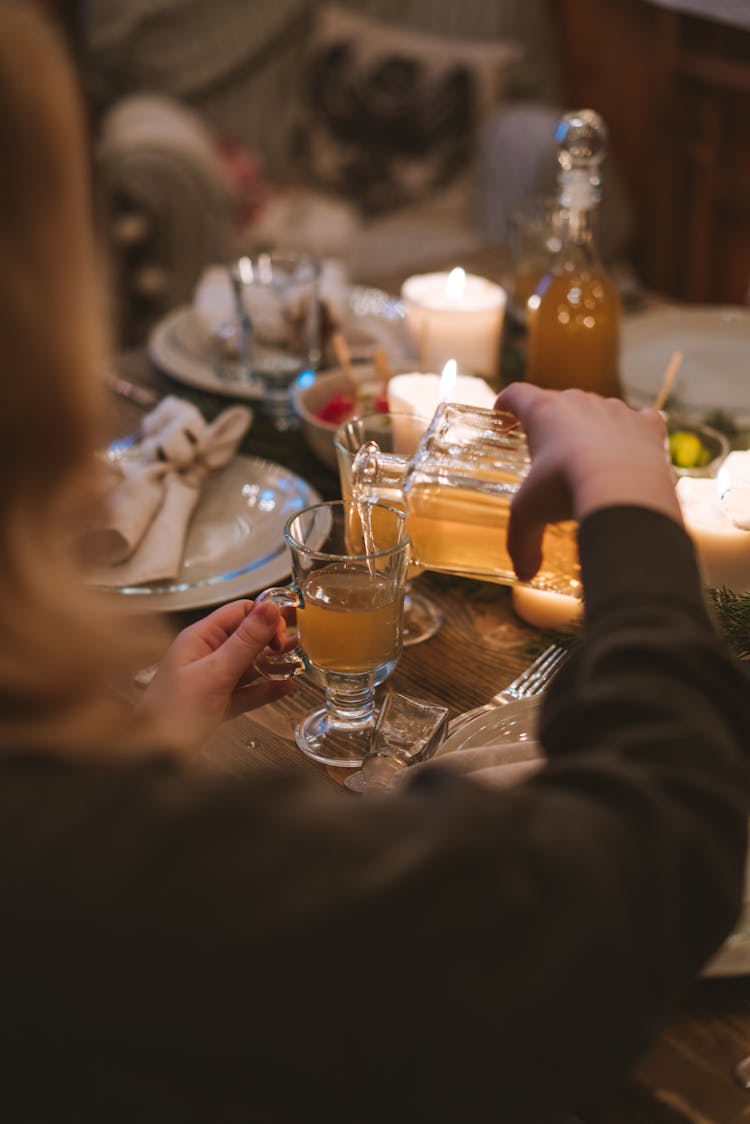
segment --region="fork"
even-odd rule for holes
[[[151,389],[133,383],[121,377],[110,369],[105,369],[103,376],[105,384],[115,394],[132,402],[145,411],[152,409],[158,402],[158,395]],[[133,454],[141,437],[140,428],[132,432],[113,440],[103,452],[104,457],[111,463],[115,463]]]
[[[478,715],[492,710],[507,703],[541,694],[548,686],[559,669],[567,653],[567,647],[554,644],[548,647],[514,680],[485,703],[456,717],[449,725],[449,735],[453,734]]]

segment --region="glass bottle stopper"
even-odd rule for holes
[[[599,114],[589,108],[565,114],[558,123],[555,134],[558,151],[560,198],[561,205],[566,208],[579,209],[591,208],[599,202],[601,191],[600,166],[607,153],[607,131],[603,120]]]

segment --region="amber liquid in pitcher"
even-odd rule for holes
[[[412,556],[426,569],[506,584],[517,581],[507,547],[507,531],[511,498],[460,488],[447,489],[434,484],[418,483],[409,490],[406,527],[411,543]],[[553,590],[578,586],[578,556],[575,523],[569,522],[549,526],[544,534],[542,566],[535,580],[536,584]]]

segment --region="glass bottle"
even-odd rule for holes
[[[589,109],[566,114],[556,129],[559,169],[558,188],[561,246],[549,270],[541,278],[526,304],[527,340],[527,381],[543,387],[559,389],[575,387],[609,396],[622,396],[618,367],[621,309],[618,291],[599,259],[597,240],[598,216],[601,187],[600,166],[606,153],[606,129],[600,116]]]
[[[406,528],[410,541],[410,562],[426,569],[510,585],[518,583],[506,545],[510,503],[528,471],[530,460],[525,436],[517,418],[511,413],[449,403],[441,404],[411,459],[383,452],[374,441],[364,444],[354,459],[352,471],[352,496],[358,503],[389,503],[407,512]],[[543,543],[543,563],[531,586],[579,597],[581,593],[575,523],[569,522],[548,526]]]

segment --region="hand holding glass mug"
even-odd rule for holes
[[[307,716],[294,731],[299,749],[315,760],[328,765],[359,767],[368,749],[375,721],[374,689],[392,673],[401,654],[404,591],[409,553],[404,514],[383,504],[359,506],[353,502],[337,501],[313,506],[290,519],[283,532],[291,555],[292,581],[288,586],[266,590],[257,600],[273,600],[283,611],[296,610],[298,647],[286,653],[265,652],[255,666],[269,679],[286,679],[305,671],[326,690],[325,706]]]

